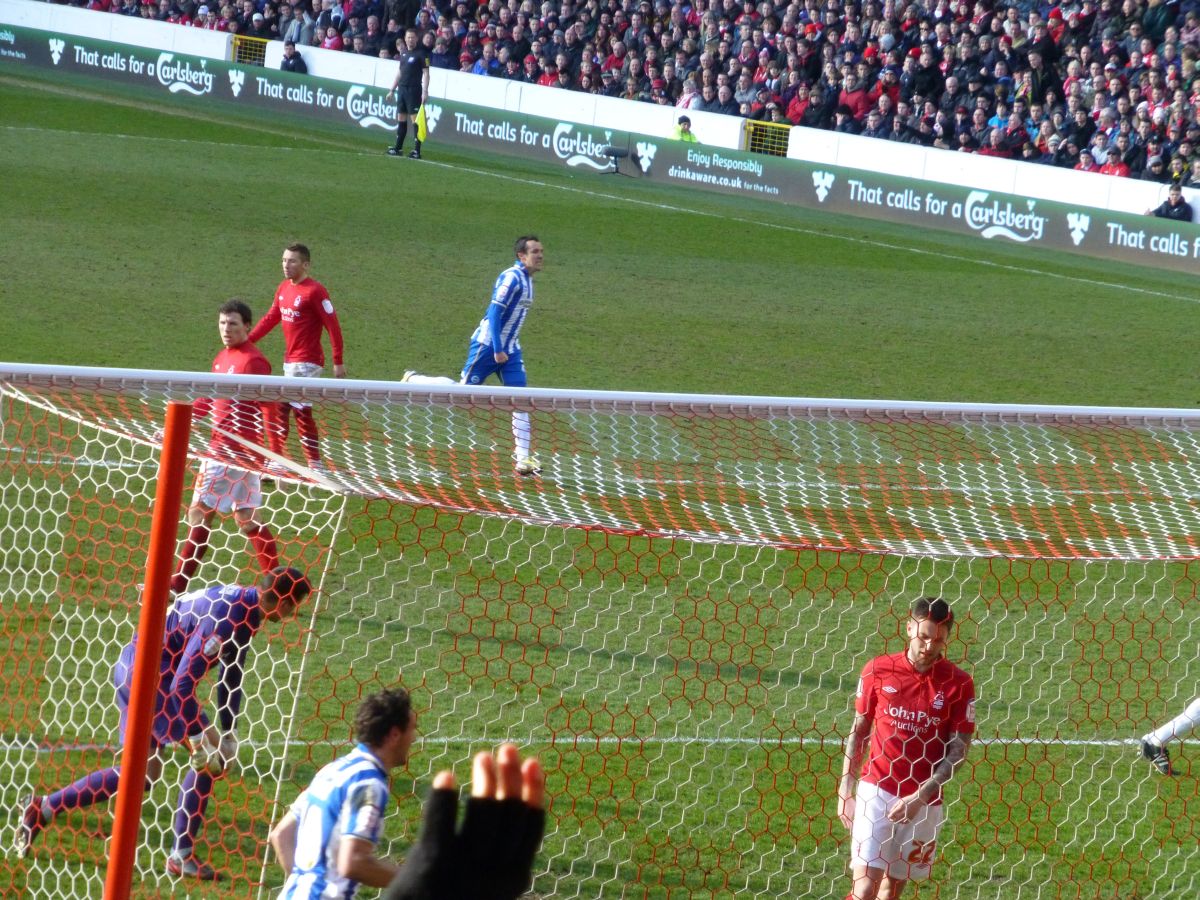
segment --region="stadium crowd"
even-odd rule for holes
[[[1200,0],[1073,0],[1053,6],[1037,0],[861,0],[794,0],[786,4],[731,0],[543,0],[486,0],[341,0],[240,0],[236,5],[194,0],[71,0],[88,8],[356,53],[392,57],[407,28],[414,27],[433,66],[658,104],[867,135],[871,137],[1193,187],[1200,186],[1200,84],[1195,68],[1200,49]]]

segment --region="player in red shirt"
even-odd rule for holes
[[[277,287],[271,307],[249,332],[249,341],[257,343],[281,322],[285,341],[284,375],[294,377],[317,377],[322,374],[325,360],[322,344],[323,329],[329,333],[333,362],[333,374],[337,379],[347,376],[343,360],[343,340],[338,318],[325,286],[310,277],[311,255],[307,245],[293,242],[284,250],[281,262],[285,279]],[[268,435],[271,452],[283,455],[290,424],[290,412],[294,411],[303,451],[309,468],[321,468],[319,436],[311,405],[299,403],[284,403]]]
[[[279,566],[277,545],[270,529],[260,521],[258,511],[262,504],[260,476],[246,468],[261,469],[262,457],[227,435],[231,433],[257,446],[262,446],[264,425],[274,418],[276,404],[251,402],[220,398],[197,400],[193,408],[194,417],[213,416],[213,433],[209,446],[212,458],[203,462],[198,476],[193,501],[187,512],[189,531],[181,549],[177,570],[171,581],[171,589],[177,594],[183,593],[207,551],[213,518],[218,511],[225,515],[232,513],[240,529],[248,537],[262,572],[268,572]],[[252,314],[248,305],[239,300],[231,300],[219,307],[218,328],[224,348],[213,360],[213,373],[271,375],[271,365],[248,337]]]
[[[907,626],[908,648],[903,652],[875,657],[864,667],[856,694],[854,722],[845,746],[843,770],[838,789],[839,819],[852,832],[851,863],[853,886],[846,900],[898,900],[908,880],[927,878],[936,850],[938,835],[943,819],[942,788],[966,756],[975,727],[975,695],[972,677],[943,657],[953,624],[953,613],[945,600],[925,597],[914,603]]]

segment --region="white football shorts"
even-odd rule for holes
[[[922,880],[928,877],[936,851],[938,837],[944,816],[943,804],[926,805],[914,821],[906,823],[894,823],[887,818],[887,810],[899,797],[861,780],[857,789],[852,835],[850,866],[866,866],[884,870],[889,877],[902,880]]]
[[[195,491],[195,500],[205,506],[226,515],[238,509],[256,509],[262,506],[261,482],[258,474],[241,469],[206,460],[201,465]]]
[[[283,372],[286,377],[321,377],[323,373],[323,367],[314,363],[303,362],[285,363],[283,365]],[[292,402],[290,406],[295,409],[303,409],[310,408],[311,404]]]

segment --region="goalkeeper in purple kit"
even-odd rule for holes
[[[192,767],[184,777],[173,822],[174,847],[165,864],[169,874],[215,881],[215,870],[194,858],[193,847],[203,825],[214,781],[237,754],[235,723],[242,704],[242,679],[249,643],[265,621],[280,621],[291,617],[311,591],[311,583],[298,569],[280,566],[263,575],[256,587],[214,586],[187,593],[176,599],[167,616],[160,666],[160,680],[151,732],[151,756],[146,770],[149,783],[161,774],[164,748],[187,742],[192,746]],[[108,801],[117,791],[120,771],[117,765],[96,771],[53,793],[32,797],[24,810],[18,836],[18,854],[24,857],[38,836],[58,814]],[[119,739],[124,743],[137,634],[116,661],[112,675],[120,714]],[[218,664],[216,724],[205,715],[195,691],[211,669]]]

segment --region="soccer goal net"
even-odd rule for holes
[[[313,470],[293,433],[285,474],[264,485],[262,510],[284,563],[304,569],[318,591],[299,619],[266,628],[249,650],[237,765],[217,782],[195,850],[223,880],[181,888],[164,869],[185,753],[172,754],[144,802],[134,896],[269,897],[283,881],[265,845],[268,829],[322,765],[352,747],[352,712],[367,692],[400,683],[415,695],[420,736],[407,768],[396,772],[382,851],[399,858],[416,836],[420,803],[434,771],[452,767],[465,781],[472,752],[510,739],[540,755],[548,774],[549,826],[533,882],[536,897],[844,897],[850,839],[837,818],[836,790],[858,673],[871,656],[903,649],[907,604],[929,594],[949,599],[959,619],[947,655],[975,677],[977,740],[946,792],[947,816],[930,881],[908,889],[918,899],[1200,896],[1198,779],[1158,777],[1140,757],[1136,739],[1197,694],[1200,416],[1181,412],[1020,408],[497,389],[0,366],[0,797],[9,834],[18,829],[25,803],[111,764],[119,735],[112,669],[137,622],[161,426],[167,401],[209,398],[313,404],[322,468]],[[104,803],[56,816],[24,857],[0,855],[0,894],[44,898],[100,896],[111,813]],[[260,561],[233,519],[218,517],[192,585],[253,583]],[[512,471],[513,413],[527,413],[541,476],[522,478]],[[189,451],[193,473],[210,452],[211,419],[195,419]],[[1175,746],[1176,767],[1188,773],[1193,745]]]

